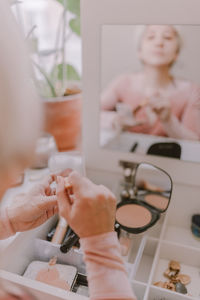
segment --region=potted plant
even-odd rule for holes
[[[81,97],[80,76],[75,67],[71,64],[67,63],[66,54],[66,47],[73,35],[80,37],[80,0],[55,0],[62,6],[63,10],[57,31],[55,42],[55,48],[44,51],[34,51],[32,59],[35,71],[34,80],[41,96],[41,98],[44,104],[45,120],[45,131],[51,133],[55,138],[59,151],[63,151],[73,149],[77,147],[80,141],[81,135]],[[53,64],[47,71],[41,63],[41,57],[46,57],[52,55],[53,57]],[[29,33],[30,41],[34,41],[34,27]],[[60,39],[62,44],[58,46]]]

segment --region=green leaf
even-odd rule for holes
[[[40,67],[40,65],[36,63],[36,62],[32,60],[32,61],[34,65],[43,76],[43,77],[46,81],[47,85],[48,85],[51,92],[51,95],[54,97],[56,97],[56,92],[52,82],[51,81],[51,80],[44,70]]]
[[[70,80],[80,80],[80,76],[76,70],[72,65],[68,64],[67,65],[67,79]]]
[[[79,37],[80,35],[80,17],[75,18],[70,20],[69,25],[72,31],[75,32]]]
[[[66,79],[69,80],[80,80],[80,76],[76,70],[72,65],[68,64],[64,64],[64,66],[66,74]],[[52,78],[58,77],[57,78],[60,82],[63,78],[63,64],[58,64],[60,65],[55,66],[53,70],[51,76],[52,74]]]
[[[68,10],[78,16],[80,16],[80,0],[67,0],[67,10]],[[63,5],[64,1],[62,0],[55,0],[57,1]]]

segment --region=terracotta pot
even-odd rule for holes
[[[72,95],[55,98],[46,99],[44,102],[45,118],[45,131],[53,135],[56,141],[57,145],[59,151],[64,151],[74,149],[78,147],[80,143],[81,139],[81,94],[75,94],[77,95]]]

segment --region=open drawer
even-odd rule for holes
[[[38,299],[49,299],[47,300],[56,299],[88,299],[87,297],[55,287],[49,285],[32,279],[27,278],[22,276],[24,273],[28,265],[33,261],[37,260],[47,262],[53,256],[57,256],[59,263],[70,265],[76,265],[78,270],[84,271],[84,266],[81,251],[72,249],[68,254],[62,254],[59,249],[59,245],[53,244],[42,239],[55,222],[55,218],[52,218],[45,224],[34,230],[27,232],[18,234],[9,245],[9,246],[4,249],[1,255],[3,258],[0,263],[0,269],[1,267],[0,276],[1,280],[8,282],[14,283],[18,286],[22,287]]]
[[[56,255],[58,264],[76,266],[78,273],[86,274],[86,270],[81,249],[72,249],[66,254],[60,252],[60,246],[45,240],[46,235],[52,227],[56,220],[54,217],[45,224],[34,230],[18,234],[16,236],[13,240],[2,252],[1,257],[4,257],[0,262],[0,276],[1,280],[5,280],[7,282],[16,284],[26,290],[38,299],[42,300],[46,298],[49,300],[54,299],[88,299],[88,287],[81,288],[75,291],[74,286],[71,292],[35,280],[24,277],[23,275],[29,264],[33,261],[38,261],[47,262]],[[135,261],[141,259],[143,248],[143,235],[135,237],[131,236],[131,245],[128,254],[124,258],[127,269],[130,277],[134,273]]]

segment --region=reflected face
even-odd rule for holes
[[[176,59],[178,54],[179,46],[179,40],[177,34],[175,30],[172,26],[168,25],[151,25],[147,26],[142,38],[139,51],[139,56],[142,62],[147,65],[158,66],[170,66]]]

